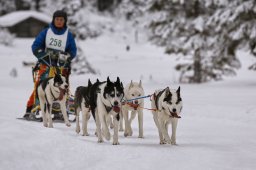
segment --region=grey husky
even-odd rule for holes
[[[88,82],[88,86],[81,86],[77,87],[76,91],[75,92],[74,103],[75,107],[76,123],[76,132],[79,133],[80,131],[80,122],[79,116],[81,111],[82,113],[82,132],[83,136],[88,136],[89,134],[87,128],[87,123],[90,117],[90,89],[92,85],[92,84],[89,78]]]

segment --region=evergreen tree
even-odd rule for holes
[[[7,0],[9,1],[4,0],[0,0],[0,16],[6,14],[10,12],[12,12],[16,10],[15,1],[16,0]]]
[[[170,54],[173,53],[181,53],[185,56],[193,56],[189,58],[185,58],[185,62],[177,65],[176,69],[181,71],[180,81],[194,82],[199,83],[211,80],[212,79],[217,80],[221,79],[223,75],[235,75],[235,69],[240,68],[240,63],[236,55],[236,50],[239,48],[246,47],[250,41],[251,33],[254,29],[255,22],[253,22],[255,3],[253,0],[249,0],[245,1],[241,0],[225,0],[221,1],[215,0],[193,0],[189,1],[175,0],[152,0],[150,6],[149,10],[155,18],[151,21],[149,26],[151,31],[150,38],[157,45],[166,47],[166,52]]]
[[[139,41],[140,33],[141,32],[145,32],[145,20],[147,20],[147,15],[145,15],[146,9],[146,0],[143,1],[139,0],[122,0],[115,10],[114,11],[114,18],[118,23],[118,21],[123,23],[119,23],[123,28],[123,29],[127,34],[134,33],[134,39],[137,44]]]
[[[82,30],[84,30],[83,26],[86,26],[85,21],[81,18],[83,18],[84,10],[87,10],[91,4],[88,2],[86,3],[80,0],[72,1],[64,0],[66,5],[65,6],[63,10],[64,10],[68,13],[69,17],[68,23],[70,31],[73,33],[76,38],[77,50],[78,48],[77,56],[74,60],[73,62],[72,69],[74,73],[78,74],[82,74],[89,73],[96,74],[96,72],[89,62],[87,61],[86,56],[84,52],[80,46],[80,40],[83,40],[91,36],[92,36],[90,31],[88,32]]]
[[[214,29],[216,33],[220,35],[227,43],[229,40],[227,51],[228,55],[232,56],[236,56],[235,50],[240,49],[250,50],[253,55],[256,56],[256,48],[255,50],[256,42],[256,21],[255,23],[256,15],[256,0],[226,0],[225,3],[220,4],[220,2],[215,4],[219,6],[213,16],[209,19],[208,24],[210,28]],[[256,70],[255,69],[256,63],[248,68]],[[221,47],[221,44],[218,45]]]

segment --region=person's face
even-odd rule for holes
[[[54,23],[55,27],[59,28],[63,28],[64,26],[65,21],[64,17],[57,17],[54,19]]]

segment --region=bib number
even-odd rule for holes
[[[55,46],[61,47],[62,41],[57,39],[51,38],[50,39],[50,44],[48,45]]]

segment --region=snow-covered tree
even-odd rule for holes
[[[208,20],[207,24],[210,28],[214,29],[217,34],[221,35],[226,41],[230,41],[228,48],[229,55],[236,56],[235,50],[242,48],[246,50],[250,50],[253,55],[256,56],[256,21],[256,0],[226,0],[221,3],[217,1],[215,3],[218,7],[215,12],[213,16]],[[254,69],[253,65],[249,68]],[[220,48],[223,45],[219,44]]]
[[[86,19],[84,14],[89,14],[88,11],[91,7],[91,3],[89,2],[86,3],[80,0],[75,0],[77,1],[69,1],[65,2],[66,6],[62,9],[67,12],[69,16],[68,23],[70,31],[73,33],[76,38],[78,53],[77,51],[77,56],[75,60],[73,62],[72,69],[76,74],[80,74],[89,73],[96,74],[96,72],[89,62],[87,61],[86,56],[80,45],[80,40],[84,40],[87,38],[92,38],[98,36],[99,33],[94,29],[90,29],[91,24],[89,24],[87,19],[90,19],[88,18]]]
[[[154,19],[149,26],[151,31],[150,38],[155,44],[166,47],[166,53],[180,53],[184,54],[184,62],[177,65],[176,69],[181,71],[181,81],[196,82],[198,83],[208,81],[212,79],[217,80],[221,79],[223,75],[235,75],[235,69],[240,67],[240,63],[236,55],[236,49],[247,46],[244,40],[248,39],[249,32],[253,32],[254,23],[251,17],[248,22],[248,18],[255,8],[255,4],[253,0],[249,0],[245,1],[241,0],[225,0],[221,1],[215,0],[193,0],[189,1],[177,0],[152,0],[149,10],[153,13]],[[247,35],[245,35],[243,31],[246,27]],[[246,14],[247,17],[243,18]],[[250,10],[248,15],[249,8]]]
[[[9,1],[4,0],[0,0],[0,16],[16,10],[15,1],[16,0],[7,0]]]
[[[13,45],[13,41],[15,37],[15,35],[11,34],[7,29],[1,28],[0,29],[0,44],[2,44],[6,46],[11,46]]]
[[[121,30],[119,31],[124,33],[123,37],[129,36],[133,34],[134,36],[134,40],[137,44],[142,39],[146,39],[144,38],[145,24],[145,20],[147,19],[146,10],[146,0],[143,1],[139,0],[122,0],[119,4],[114,10],[113,13],[113,17],[116,21],[118,24]]]

